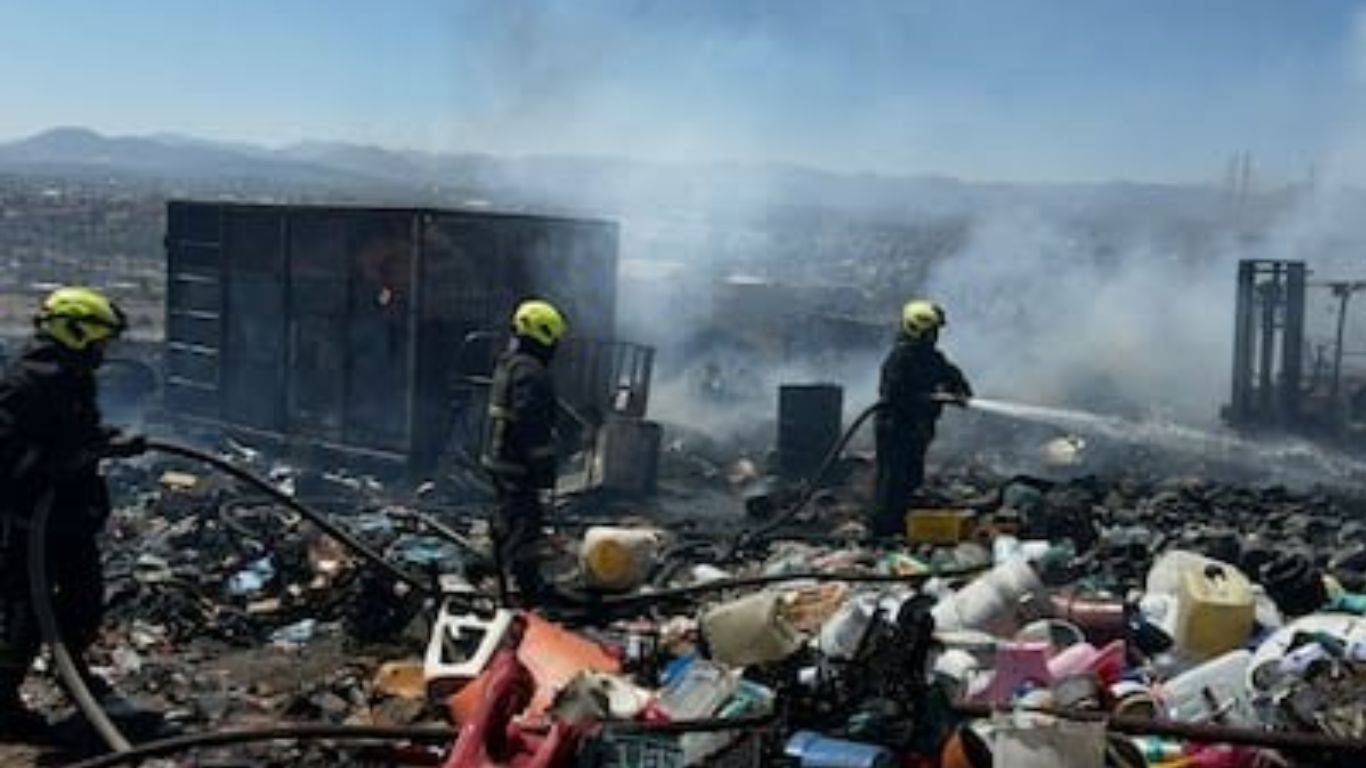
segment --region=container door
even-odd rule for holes
[[[284,240],[285,218],[279,211],[244,209],[229,211],[224,217],[224,240],[226,283],[226,321],[222,354],[223,417],[227,421],[263,430],[280,431],[284,428],[286,281]]]
[[[407,452],[414,392],[412,386],[416,336],[412,331],[416,324],[414,287],[416,283],[412,216],[405,214],[370,215],[354,215],[350,232],[350,267],[349,314],[345,330],[349,368],[346,380],[346,440],[355,445]]]
[[[336,441],[342,440],[347,375],[345,346],[349,281],[348,222],[344,214],[304,212],[294,215],[290,227],[291,250],[291,383],[288,402],[291,431]]]

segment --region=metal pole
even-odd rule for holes
[[[1275,401],[1274,396],[1273,371],[1275,348],[1276,325],[1275,320],[1280,298],[1280,274],[1279,265],[1274,265],[1272,271],[1272,279],[1258,286],[1261,333],[1257,400],[1258,406],[1258,420],[1264,424],[1272,415]]]
[[[1334,359],[1330,395],[1330,402],[1335,410],[1339,404],[1339,398],[1344,347],[1345,324],[1348,304],[1352,293],[1350,287],[1344,284],[1333,285],[1333,289],[1339,300],[1339,312],[1336,326]]]

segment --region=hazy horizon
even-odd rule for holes
[[[1011,0],[990,3],[753,1],[677,3],[611,1],[330,3],[253,0],[221,6],[146,0],[104,5],[54,0],[6,4],[0,11],[0,43],[8,53],[9,75],[1,85],[0,141],[15,140],[55,126],[83,126],[108,135],[184,134],[207,140],[285,146],[309,139],[441,153],[610,157],[662,163],[788,165],[846,174],[947,177],[980,182],[1056,182],[1219,183],[1233,152],[1251,151],[1261,178],[1271,185],[1300,182],[1312,173],[1359,182],[1366,177],[1366,154],[1353,149],[1366,85],[1366,6],[1346,0],[1062,3],[1045,0]]]

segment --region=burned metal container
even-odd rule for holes
[[[486,377],[514,306],[529,295],[549,298],[565,312],[573,334],[554,364],[561,397],[580,419],[603,418],[612,411],[643,415],[653,351],[614,340],[618,229],[611,222],[470,211],[171,201],[168,205],[165,405],[170,416],[283,442],[291,447],[359,455],[401,463],[413,472],[428,472],[452,441],[475,441],[483,418],[480,377]]]
[[[779,394],[777,449],[779,474],[786,479],[811,479],[840,438],[843,402],[843,391],[840,386],[832,384],[781,385]]]

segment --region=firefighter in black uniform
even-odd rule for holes
[[[531,605],[549,596],[540,572],[543,516],[542,494],[553,490],[557,475],[554,425],[558,404],[549,367],[557,347],[567,328],[562,314],[546,300],[528,300],[518,306],[512,320],[513,338],[508,349],[499,358],[493,375],[489,403],[489,429],[483,452],[483,464],[493,477],[498,499],[491,528],[500,566],[511,571],[524,605]]]
[[[871,533],[877,536],[892,536],[904,530],[904,518],[913,492],[923,483],[925,454],[935,434],[935,427],[945,401],[963,405],[974,393],[961,371],[936,348],[939,330],[946,324],[944,311],[938,304],[924,300],[913,300],[903,307],[900,337],[882,366],[879,391],[881,407],[875,421],[877,463],[876,494]]]
[[[95,639],[103,615],[103,580],[96,536],[110,512],[108,492],[97,466],[101,457],[137,454],[146,448],[141,437],[126,437],[102,425],[97,405],[95,371],[102,363],[105,346],[127,328],[120,309],[96,290],[67,286],[48,295],[35,318],[35,336],[19,357],[13,360],[0,383],[0,739],[40,739],[48,736],[45,719],[23,705],[18,691],[37,653],[42,638],[31,603],[28,575],[27,526],[37,505],[50,497],[48,563],[55,613],[64,642],[78,660]],[[92,678],[92,689],[108,688]]]

